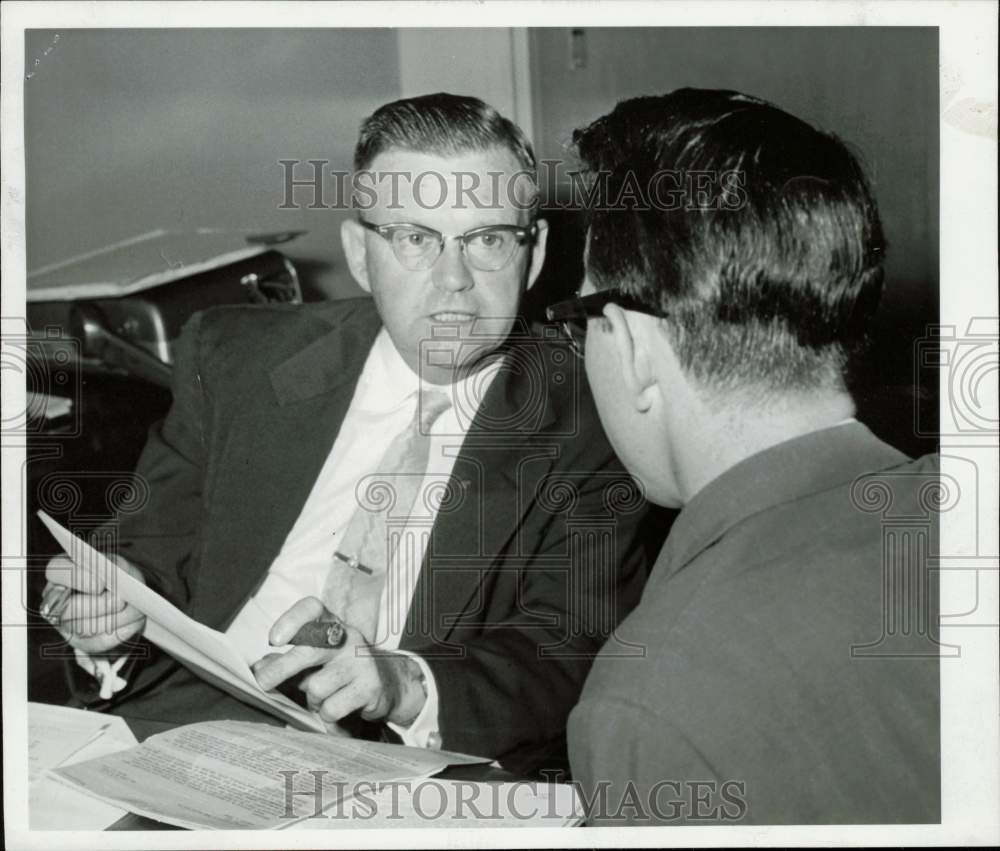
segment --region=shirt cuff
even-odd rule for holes
[[[388,721],[388,727],[399,735],[404,745],[423,748],[440,749],[442,745],[441,735],[439,729],[439,696],[434,677],[427,663],[419,656],[408,651],[398,649],[394,651],[413,660],[420,668],[426,690],[426,699],[423,707],[415,720],[405,727]]]
[[[79,666],[85,671],[96,678],[100,685],[100,699],[108,700],[127,686],[127,680],[118,675],[128,657],[127,653],[112,661],[105,657],[94,658],[82,651],[74,648],[74,655]]]

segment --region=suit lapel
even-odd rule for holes
[[[503,551],[515,562],[519,555],[529,555],[530,543],[519,539],[525,531],[522,520],[533,503],[539,482],[551,469],[559,451],[548,432],[557,419],[548,390],[543,361],[536,345],[512,346],[501,369],[491,385],[466,436],[452,472],[449,489],[456,502],[446,501],[437,515],[410,608],[402,645],[405,650],[411,639],[430,637],[444,643],[455,625],[455,616],[468,609],[479,610],[478,601],[473,599],[481,589],[484,573],[494,568],[497,557]]]
[[[202,558],[206,564],[226,564],[229,569],[201,570],[198,600],[205,611],[193,613],[210,625],[224,629],[260,584],[294,524],[333,445],[346,414],[366,358],[381,323],[373,310],[358,317],[356,312],[270,371],[261,404],[247,407],[230,424],[219,468],[216,497]]]

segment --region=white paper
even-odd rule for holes
[[[61,765],[69,765],[129,749],[137,744],[135,738],[122,718],[82,710],[36,703],[28,703],[29,742],[29,817],[31,830],[103,830],[127,814],[122,808],[97,800],[53,778],[48,772]]]
[[[356,794],[357,790],[396,780],[410,780],[430,776],[455,763],[476,763],[484,760],[449,753],[307,733],[247,722],[218,721],[187,725],[149,738],[143,744],[121,753],[58,769],[53,775],[77,789],[138,814],[182,827],[217,829],[281,829]],[[308,794],[286,795],[288,788]],[[281,771],[295,772],[287,778]]]
[[[128,574],[84,541],[71,533],[41,510],[38,515],[79,571],[56,570],[46,576],[49,581],[78,588],[89,588],[88,582],[106,588],[119,599],[132,605],[148,617],[144,636],[204,678],[241,700],[267,711],[299,728],[326,733],[326,728],[319,716],[299,706],[279,692],[265,692],[258,684],[247,661],[225,635],[193,620],[143,583]]]
[[[29,703],[28,722],[28,742],[29,782],[33,783],[41,778],[44,772],[60,765],[104,731],[112,728],[121,729],[113,722],[118,722],[131,735],[122,719],[98,713],[41,703]]]

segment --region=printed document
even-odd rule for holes
[[[445,752],[296,731],[251,722],[215,721],[183,726],[151,737],[133,749],[59,769],[53,775],[72,787],[114,805],[163,822],[192,829],[281,829],[314,816],[356,795],[372,794],[382,783],[430,777],[450,765],[485,763],[484,759]]]

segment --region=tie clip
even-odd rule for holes
[[[334,556],[352,568],[360,571],[368,575],[373,575],[373,570],[360,562],[356,556],[347,556],[339,551],[335,551]]]

